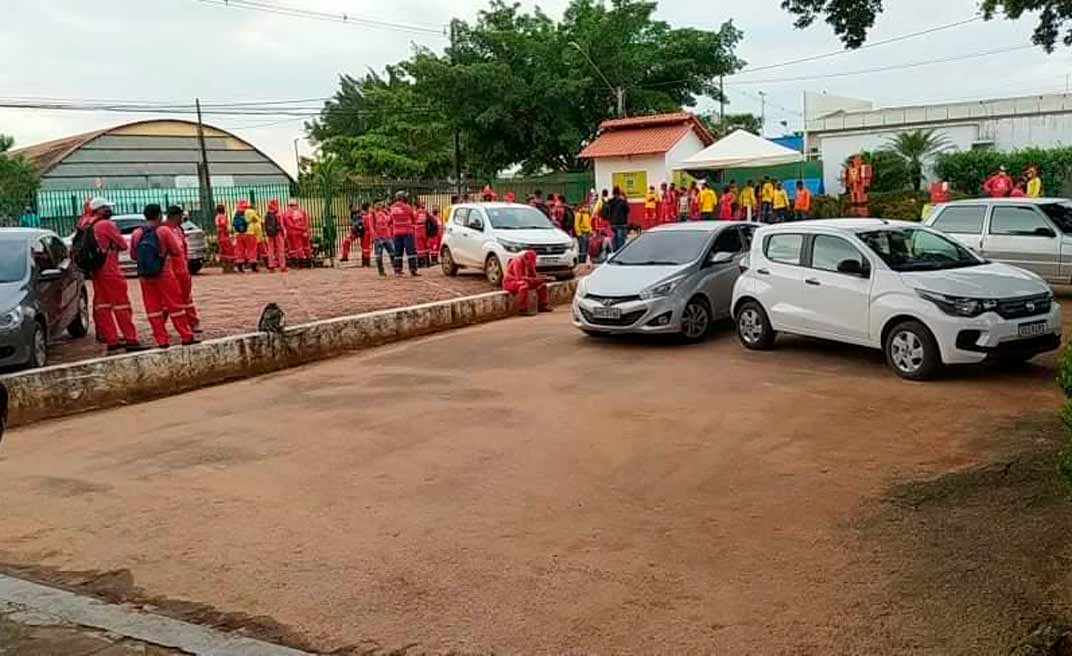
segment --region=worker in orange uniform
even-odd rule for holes
[[[215,224],[217,241],[220,261],[223,266],[225,272],[232,272],[234,268],[235,258],[235,244],[231,234],[231,230],[230,221],[227,214],[226,207],[222,204],[218,204],[216,208]]]
[[[413,211],[414,215],[413,232],[419,268],[429,267],[429,258],[427,228],[427,220],[429,215],[422,201],[418,200],[414,203]]]
[[[119,229],[112,219],[113,207],[112,203],[102,198],[92,198],[84,209],[90,213],[83,219],[73,243],[74,260],[91,280],[93,289],[93,311],[95,326],[101,341],[106,344],[107,352],[114,353],[123,350],[130,352],[142,351],[146,348],[139,343],[128,293],[126,280],[119,266],[119,253],[127,250],[128,246]],[[91,234],[93,245],[87,244]]]
[[[169,258],[169,264],[177,282],[179,290],[181,303],[191,329],[195,334],[202,332],[200,328],[200,318],[192,297],[192,276],[190,272],[188,262],[189,253],[188,242],[183,227],[185,219],[183,209],[177,206],[170,206],[166,212],[164,225],[172,231],[181,247],[180,256]]]
[[[536,253],[532,250],[526,250],[509,262],[506,268],[503,279],[503,289],[517,298],[518,310],[523,313],[528,312],[528,296],[530,291],[536,291],[538,300],[537,311],[542,312],[552,312],[549,302],[547,284],[549,279],[536,273]]]
[[[252,232],[251,217],[257,213],[252,208],[248,200],[240,199],[236,206],[236,211],[232,219],[232,228],[235,234],[236,249],[235,260],[238,272],[244,272],[247,265],[250,267],[251,271],[256,272],[258,263],[257,254],[257,236]]]
[[[649,186],[647,192],[644,197],[644,228],[649,228],[654,226],[657,221],[657,214],[659,201],[659,197],[654,186]]]
[[[285,227],[279,213],[279,200],[271,199],[268,204],[268,210],[264,218],[263,226],[265,249],[267,253],[267,264],[269,272],[279,271],[284,273],[288,272],[287,259],[287,237]]]
[[[292,198],[288,202],[288,207],[283,216],[283,223],[287,236],[289,248],[289,254],[301,267],[312,267],[312,256],[310,226],[309,218],[306,212],[299,207],[297,200]]]
[[[794,215],[795,220],[804,220],[810,218],[811,206],[811,194],[802,180],[798,180],[796,184],[796,191],[793,203]]]
[[[132,257],[137,265],[143,302],[156,344],[159,348],[166,349],[171,345],[165,322],[168,315],[184,346],[197,343],[189,323],[186,312],[182,305],[180,288],[174,273],[173,262],[182,259],[182,246],[172,229],[161,223],[161,209],[158,204],[147,205],[144,211],[146,226],[136,229],[131,238]]]

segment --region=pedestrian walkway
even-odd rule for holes
[[[0,602],[0,656],[174,656],[188,653],[173,649],[165,648],[102,631],[69,624],[55,617]]]

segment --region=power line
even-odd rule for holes
[[[357,27],[364,27],[445,36],[444,28],[400,23],[360,17],[343,12],[326,12],[306,9],[260,0],[194,0],[196,1],[221,6],[299,18],[344,24]]]
[[[63,103],[39,103],[13,102],[0,100],[0,109],[42,110],[132,114],[179,115],[191,115],[193,111],[186,108],[167,107],[151,105],[147,106],[134,104],[118,105],[102,105]],[[203,111],[204,114],[219,116],[319,118],[324,115],[321,108],[278,108],[241,108],[213,109]],[[415,105],[410,107],[357,110],[352,109],[336,108],[329,111],[329,115],[346,117],[377,116],[388,114],[399,116],[434,116],[443,113],[440,107]]]

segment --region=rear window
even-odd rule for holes
[[[933,223],[932,227],[951,234],[982,234],[986,206],[978,206],[954,206],[945,208]]]
[[[1050,220],[1054,222],[1063,233],[1072,233],[1072,202],[1062,202],[1058,203],[1052,203],[1040,204],[1039,207],[1047,216]]]
[[[800,265],[802,248],[804,238],[802,234],[777,234],[767,237],[764,252],[767,258],[774,262],[796,265]]]

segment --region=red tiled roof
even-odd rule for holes
[[[578,158],[616,157],[667,152],[682,138],[691,131],[695,132],[705,146],[714,142],[714,138],[696,117],[686,112],[607,120],[600,125],[599,136],[580,152]]]

